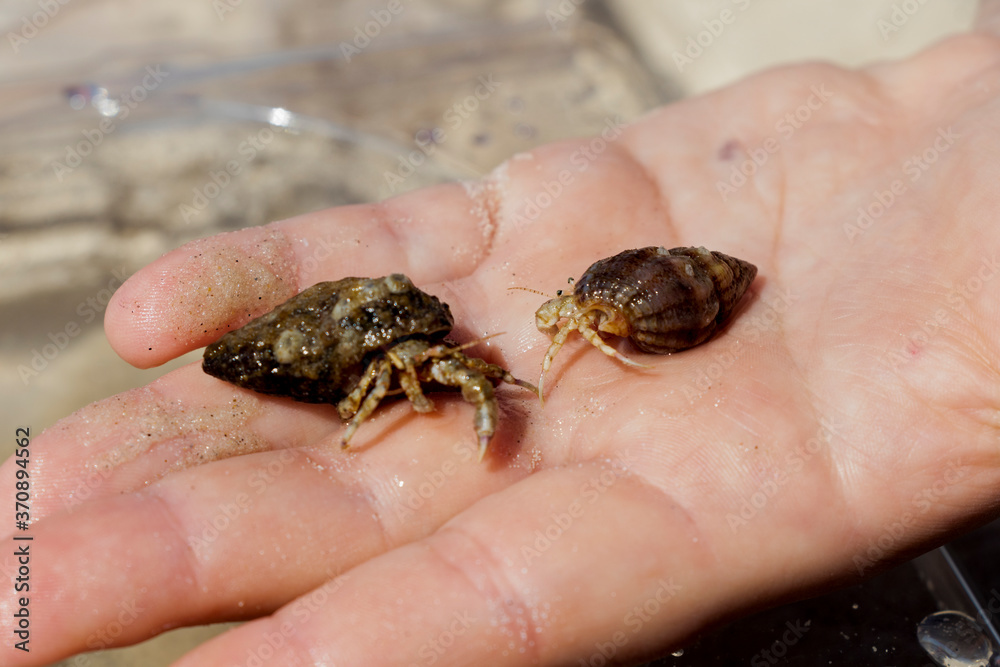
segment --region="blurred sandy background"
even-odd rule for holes
[[[652,107],[725,85],[770,66],[819,59],[850,67],[907,55],[972,24],[975,0],[739,0],[654,2],[642,0],[481,0],[347,0],[335,3],[225,0],[176,2],[16,0],[0,4],[0,236],[0,409],[7,434],[3,456],[11,454],[14,426],[29,425],[34,434],[89,402],[152,380],[169,368],[198,358],[198,351],[164,368],[138,372],[117,358],[106,343],[101,325],[106,300],[123,279],[162,253],[192,238],[265,222],[328,206],[381,199],[423,185],[484,174],[505,157],[548,141],[599,132],[609,118],[634,119]],[[164,665],[220,628],[177,630],[136,647],[65,661],[64,665]],[[420,165],[406,169],[406,157],[421,146],[434,148]],[[230,162],[240,169],[226,179]]]

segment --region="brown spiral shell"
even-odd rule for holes
[[[618,310],[627,325],[626,335],[641,351],[662,354],[687,349],[708,340],[730,316],[756,275],[758,268],[749,262],[701,247],[684,247],[678,248],[647,247],[628,250],[593,263],[574,286],[573,301],[580,312],[598,304]]]

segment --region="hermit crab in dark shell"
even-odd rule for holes
[[[513,383],[538,393],[532,384],[514,378],[503,368],[463,354],[461,349],[443,341],[455,324],[448,305],[415,287],[406,275],[394,274],[380,278],[351,278],[315,284],[268,313],[231,332],[206,348],[203,364],[205,373],[260,393],[288,396],[303,402],[336,404],[341,419],[349,421],[340,443],[346,448],[354,432],[388,394],[403,392],[417,412],[433,411],[433,403],[423,394],[423,385],[460,388],[464,399],[475,407],[474,426],[479,439],[480,461],[497,426],[498,410],[491,380]]]
[[[738,304],[757,273],[757,268],[748,262],[700,247],[673,248],[647,247],[628,250],[592,264],[577,282],[571,294],[561,295],[543,304],[536,312],[536,326],[541,332],[554,337],[545,356],[538,385],[539,397],[543,398],[544,376],[569,334],[576,330],[604,353],[632,366],[645,367],[619,353],[604,342],[598,331],[628,338],[640,351],[661,354],[687,349],[706,341],[722,326]]]

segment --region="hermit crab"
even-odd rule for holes
[[[345,449],[354,432],[387,395],[403,392],[417,412],[433,411],[433,403],[423,394],[423,386],[460,388],[464,399],[475,407],[474,427],[479,439],[480,461],[497,426],[498,410],[491,380],[502,381],[538,392],[532,384],[517,379],[501,367],[461,353],[464,346],[452,346],[444,340],[455,324],[448,305],[415,287],[406,275],[394,274],[379,278],[348,278],[315,284],[268,313],[227,334],[204,350],[203,370],[214,377],[263,393],[287,396],[303,402],[336,404],[340,417],[348,423],[340,442]]]
[[[660,246],[628,250],[593,263],[575,284],[572,293],[558,296],[546,302],[536,311],[536,327],[542,332],[553,337],[544,359],[538,385],[539,399],[543,398],[545,372],[571,332],[576,330],[597,348],[628,365],[646,367],[622,355],[607,344],[597,332],[603,332],[627,338],[641,351],[662,354],[686,349],[707,341],[732,313],[756,275],[758,269],[748,262],[700,247],[664,248]]]

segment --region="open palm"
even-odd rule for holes
[[[533,314],[543,298],[510,286],[556,292],[598,259],[633,247],[700,245],[754,262],[760,273],[730,326],[702,347],[666,357],[641,355],[622,340],[612,344],[652,369],[628,368],[575,337],[562,349],[547,379],[546,404],[518,387],[498,388],[502,422],[485,461],[478,464],[470,408],[458,395],[437,394],[437,412],[418,416],[402,401],[384,405],[357,433],[347,454],[337,446],[343,427],[332,408],[253,394],[209,377],[195,364],[78,412],[33,440],[35,543],[32,654],[0,647],[3,664],[37,664],[79,651],[136,642],[169,627],[229,619],[258,618],[200,647],[181,664],[558,664],[637,660],[679,645],[704,626],[747,609],[871,573],[995,515],[1000,493],[998,345],[1000,165],[999,43],[983,34],[953,39],[909,61],[856,73],[818,64],[769,72],[712,95],[666,107],[622,130],[612,118],[603,137],[551,145],[510,159],[480,184],[439,186],[376,205],[336,209],[187,244],[136,274],[107,309],[107,334],[126,361],[149,367],[207,343],[317,281],[401,272],[452,306],[461,340],[506,331],[470,351],[534,382],[549,339],[535,330]],[[7,619],[17,603],[8,584],[2,605]]]

